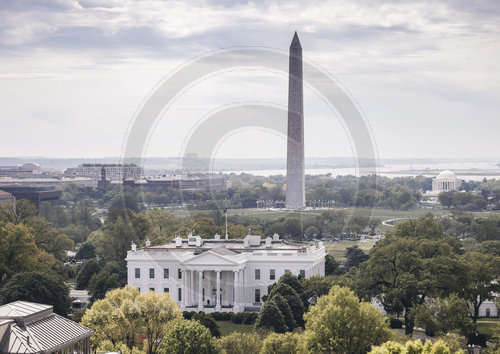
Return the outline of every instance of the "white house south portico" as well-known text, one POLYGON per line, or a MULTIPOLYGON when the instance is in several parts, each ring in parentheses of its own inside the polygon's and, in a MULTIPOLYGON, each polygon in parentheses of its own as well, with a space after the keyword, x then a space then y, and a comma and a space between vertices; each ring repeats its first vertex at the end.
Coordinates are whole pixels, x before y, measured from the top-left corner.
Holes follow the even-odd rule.
POLYGON ((169 292, 171 296, 183 310, 192 310, 209 312, 216 311, 229 311, 238 312, 258 310, 262 303, 262 296, 267 294, 267 287, 278 280, 287 271, 306 277, 317 275, 324 275, 325 249, 320 241, 318 247, 314 245, 294 244, 279 239, 278 235, 264 239, 259 236, 248 236, 243 239, 221 240, 219 234, 212 239, 204 239, 190 234, 186 240, 178 237, 168 244, 152 246, 146 241, 146 247, 139 249, 134 245, 127 255, 128 284, 138 288, 142 291, 169 292))

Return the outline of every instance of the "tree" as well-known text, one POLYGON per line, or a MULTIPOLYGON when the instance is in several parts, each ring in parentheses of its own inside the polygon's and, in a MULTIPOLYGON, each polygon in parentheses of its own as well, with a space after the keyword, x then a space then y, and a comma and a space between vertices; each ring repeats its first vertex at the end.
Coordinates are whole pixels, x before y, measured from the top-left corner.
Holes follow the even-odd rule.
POLYGON ((473 322, 469 316, 469 309, 466 301, 459 298, 455 293, 446 298, 442 299, 440 298, 428 300, 428 302, 414 307, 412 310, 415 317, 415 322, 418 326, 423 327, 428 335, 444 335, 449 332, 459 331, 464 337, 473 332, 474 328, 473 322))
POLYGON ((452 292, 458 291, 460 280, 464 273, 464 269, 457 257, 453 252, 454 248, 447 239, 440 239, 434 240, 425 238, 393 237, 387 237, 383 240, 379 241, 372 251, 370 259, 360 265, 358 271, 353 280, 353 286, 359 295, 367 299, 378 297, 388 312, 393 313, 405 313, 405 331, 407 335, 413 333, 414 319, 410 314, 412 306, 424 303, 428 296, 446 296, 452 292))
POLYGON ((218 324, 217 323, 212 316, 205 314, 207 313, 201 312, 199 312, 194 315, 192 319, 199 321, 202 325, 209 329, 212 336, 216 337, 220 337, 221 335, 218 324))
POLYGON ((294 239, 297 239, 301 237, 303 233, 302 230, 302 226, 300 221, 298 218, 288 217, 287 217, 284 222, 284 231, 285 235, 290 237, 294 239))
POLYGON ((26 222, 26 224, 35 238, 35 242, 38 248, 54 255, 58 259, 63 261, 66 256, 66 251, 74 249, 74 242, 60 229, 52 227, 52 225, 44 219, 40 217, 31 217, 26 222))
POLYGON ((307 227, 307 228, 304 233, 306 236, 311 237, 311 238, 316 236, 320 234, 320 232, 318 228, 315 226, 314 225, 307 227))
POLYGON ((449 209, 453 203, 454 199, 454 196, 455 192, 443 192, 438 195, 438 200, 440 204, 449 209))
POLYGON ((263 340, 261 354, 284 354, 297 353, 299 352, 300 334, 298 333, 292 333, 288 332, 283 334, 277 333, 271 333, 263 340))
MULTIPOLYGON (((422 344, 422 340, 416 340, 412 341, 410 340, 403 344, 393 341, 389 341, 379 346, 373 347, 369 354, 415 354, 419 353, 426 354, 450 354, 451 352, 449 347, 444 341, 440 340, 433 342, 429 340, 422 344)), ((458 354, 465 353, 463 350, 453 352, 458 354)))
POLYGON ((382 344, 391 337, 391 332, 386 321, 380 312, 369 303, 360 301, 350 289, 343 287, 333 286, 328 295, 320 297, 316 305, 310 307, 310 311, 304 315, 306 322, 304 336, 305 345, 309 353, 335 352, 340 353, 365 353, 374 345, 382 344))
POLYGON ((288 331, 293 331, 297 326, 297 324, 294 318, 289 305, 287 301, 284 297, 279 294, 275 294, 272 299, 276 304, 278 308, 282 315, 283 315, 286 326, 288 329, 288 331))
POLYGON ((360 263, 361 263, 369 259, 370 256, 367 254, 361 249, 356 245, 347 248, 346 255, 346 261, 344 265, 347 270, 348 270, 353 267, 358 267, 360 263))
POLYGON ((91 295, 91 301, 93 302, 99 299, 103 299, 108 291, 114 289, 118 288, 121 286, 119 278, 119 267, 117 263, 113 262, 107 264, 104 268, 90 278, 88 285, 89 294, 91 295))
POLYGON ((322 276, 316 275, 303 280, 303 285, 304 289, 303 298, 306 299, 308 304, 310 303, 314 304, 320 297, 328 294, 331 288, 335 282, 334 277, 330 276, 322 276))
POLYGON ((0 220, 4 220, 5 222, 10 223, 17 225, 23 223, 25 223, 27 219, 37 214, 37 210, 35 206, 29 201, 24 199, 19 199, 21 200, 16 200, 3 202, 0 208, 0 220))
POLYGON ((80 245, 80 246, 76 254, 76 259, 81 260, 88 260, 94 258, 96 258, 96 251, 95 247, 92 243, 87 241, 80 245))
POLYGON ((82 289, 86 289, 88 286, 91 278, 96 274, 100 272, 101 267, 97 260, 91 259, 85 262, 85 263, 78 273, 76 280, 76 288, 81 290, 82 289))
POLYGON ((199 322, 179 319, 180 320, 174 320, 169 327, 162 344, 161 353, 195 354, 216 354, 223 353, 222 349, 216 338, 211 336, 210 331, 199 322))
POLYGON ((270 289, 266 302, 273 298, 277 294, 279 294, 285 298, 291 310, 296 323, 300 326, 303 326, 304 322, 303 320, 304 308, 303 302, 295 290, 287 284, 283 282, 278 282, 275 286, 270 289))
POLYGON ((158 352, 161 343, 164 337, 168 338, 167 330, 170 326, 171 321, 182 318, 182 313, 176 304, 166 292, 160 295, 152 291, 149 291, 136 297, 135 303, 137 304, 139 311, 139 318, 142 324, 143 323, 147 341, 147 353, 154 353, 158 352))
POLYGON ((123 344, 130 350, 135 349, 138 342, 138 338, 144 335, 147 339, 147 347, 148 353, 156 353, 173 319, 182 319, 182 313, 168 294, 157 294, 151 291, 140 295, 138 289, 126 286, 122 289, 116 289, 107 293, 104 299, 96 301, 91 308, 86 310, 81 323, 95 331, 92 343, 95 348, 106 341, 110 341, 115 345, 123 344))
POLYGON ((257 318, 255 325, 256 329, 261 329, 268 330, 280 333, 286 332, 287 326, 285 322, 285 318, 274 301, 268 299, 264 304, 261 309, 257 318))
POLYGON ((325 257, 325 275, 339 275, 343 272, 342 271, 338 262, 336 262, 333 256, 328 254, 325 257))
POLYGON ((44 304, 53 305, 54 312, 66 317, 70 308, 69 288, 65 284, 55 273, 44 273, 36 271, 16 273, 0 290, 0 298, 3 304, 20 300, 40 303, 44 304))
POLYGON ((479 314, 479 308, 484 301, 494 299, 494 294, 500 292, 500 285, 498 282, 500 275, 500 258, 496 256, 488 255, 475 252, 468 252, 461 257, 462 265, 465 269, 465 271, 460 279, 461 288, 460 293, 461 297, 471 304, 471 316, 475 324, 479 314))
POLYGON ((99 218, 95 215, 96 209, 94 201, 88 197, 84 197, 77 202, 75 209, 75 218, 76 224, 80 225, 85 227, 91 231, 98 229, 101 225, 99 218))
POLYGON ((107 261, 115 261, 120 265, 121 269, 125 269, 126 265, 125 259, 127 252, 130 248, 132 242, 139 244, 142 242, 149 231, 149 223, 143 216, 137 215, 132 215, 128 217, 117 216, 115 220, 108 223, 103 232, 96 231, 89 237, 89 241, 96 247, 97 253, 107 261))
POLYGON ((260 334, 251 332, 251 333, 232 332, 231 334, 224 336, 219 339, 219 343, 221 344, 223 350, 228 354, 258 354, 261 352, 262 342, 262 338, 260 334))
POLYGON ((417 219, 412 219, 396 224, 394 228, 393 235, 400 237, 423 238, 442 238, 444 235, 443 229, 440 223, 436 222, 432 217, 428 216, 424 216, 417 219))
POLYGON ((28 228, 22 224, 15 225, 10 222, 4 226, 0 226, 0 285, 9 280, 14 274, 25 271, 39 270, 48 271, 56 267, 56 262, 53 256, 43 251, 39 250, 35 243, 35 239, 28 228))

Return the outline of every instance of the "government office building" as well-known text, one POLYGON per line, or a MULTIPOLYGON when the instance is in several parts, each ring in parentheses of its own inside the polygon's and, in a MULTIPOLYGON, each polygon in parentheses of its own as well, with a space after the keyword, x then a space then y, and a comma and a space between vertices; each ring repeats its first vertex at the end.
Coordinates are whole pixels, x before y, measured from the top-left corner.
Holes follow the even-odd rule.
POLYGON ((159 293, 168 292, 182 310, 211 312, 218 311, 235 312, 258 311, 262 305, 262 296, 266 295, 268 286, 275 282, 287 271, 306 278, 316 275, 324 275, 326 250, 321 241, 316 245, 289 243, 276 235, 264 239, 260 236, 249 235, 242 239, 222 239, 218 234, 212 239, 203 239, 199 236, 189 234, 186 239, 177 236, 171 243, 151 247, 149 240, 144 248, 138 248, 134 243, 131 250, 126 253, 128 285, 138 288, 141 293, 152 291, 159 293))

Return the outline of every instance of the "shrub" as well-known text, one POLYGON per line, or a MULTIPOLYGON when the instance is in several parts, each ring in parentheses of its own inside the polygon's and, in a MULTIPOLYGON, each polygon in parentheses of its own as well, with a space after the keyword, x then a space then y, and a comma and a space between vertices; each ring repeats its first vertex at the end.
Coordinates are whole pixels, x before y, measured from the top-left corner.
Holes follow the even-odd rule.
POLYGON ((259 334, 255 333, 246 333, 234 332, 230 334, 221 338, 220 338, 219 342, 227 354, 258 354, 261 352, 262 342, 262 338, 259 334))

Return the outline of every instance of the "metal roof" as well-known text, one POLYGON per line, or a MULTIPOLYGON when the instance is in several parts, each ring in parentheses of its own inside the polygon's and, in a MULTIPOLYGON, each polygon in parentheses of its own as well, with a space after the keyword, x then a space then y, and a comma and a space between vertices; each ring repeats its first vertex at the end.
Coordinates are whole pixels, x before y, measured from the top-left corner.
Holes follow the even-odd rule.
POLYGON ((90 329, 77 323, 52 312, 52 306, 47 305, 21 301, 17 301, 0 307, 0 326, 9 326, 9 330, 0 337, 0 353, 33 353, 54 352, 73 344, 83 339, 90 337, 94 333, 90 329), (25 322, 26 317, 30 318, 31 322, 25 322))
POLYGON ((42 350, 47 351, 55 351, 78 341, 89 336, 93 333, 90 329, 70 320, 56 314, 30 324, 27 326, 29 330, 33 335, 42 350))
POLYGON ((0 306, 0 318, 22 318, 44 311, 52 308, 52 305, 47 305, 30 302, 24 301, 18 301, 0 306))

